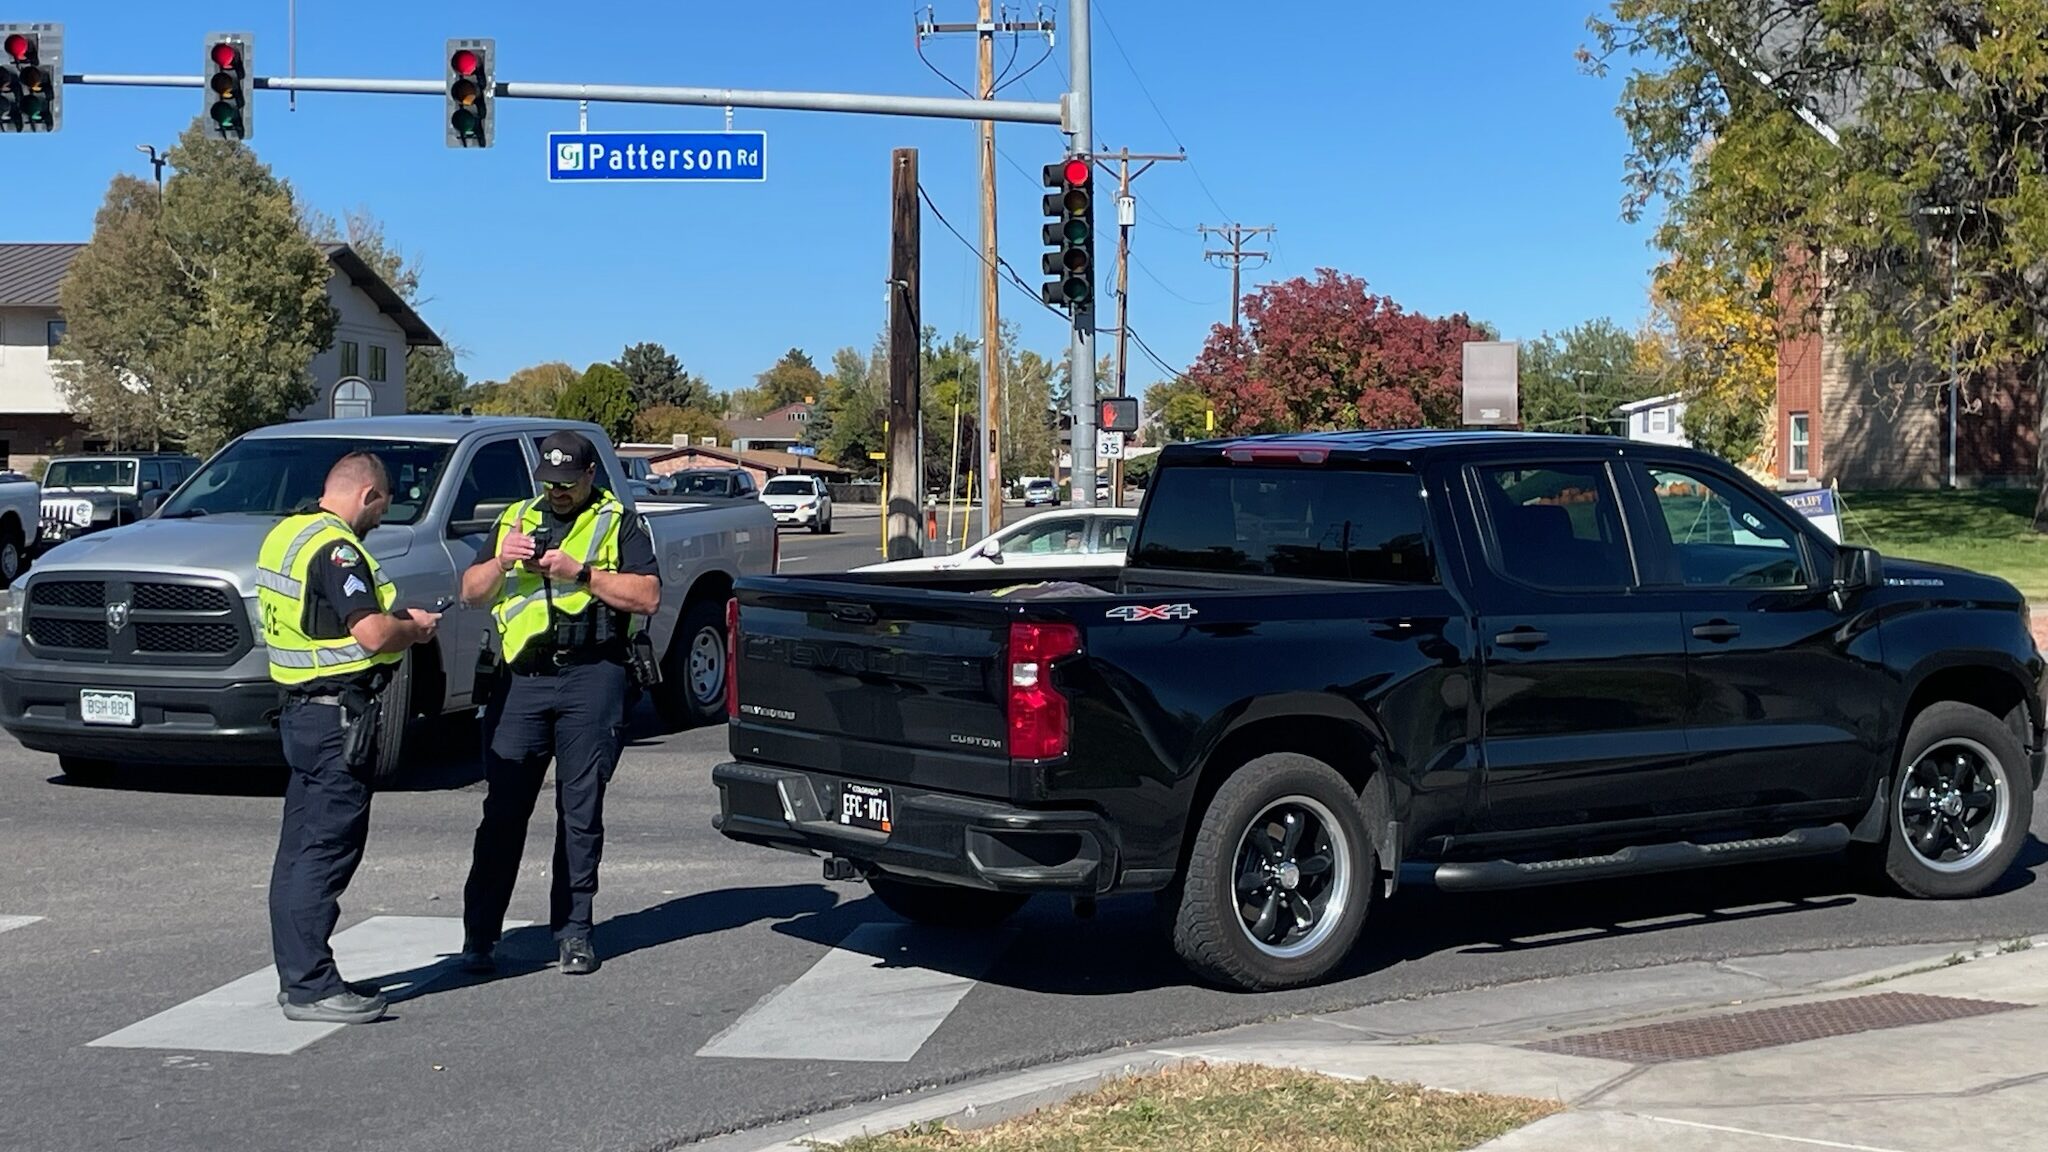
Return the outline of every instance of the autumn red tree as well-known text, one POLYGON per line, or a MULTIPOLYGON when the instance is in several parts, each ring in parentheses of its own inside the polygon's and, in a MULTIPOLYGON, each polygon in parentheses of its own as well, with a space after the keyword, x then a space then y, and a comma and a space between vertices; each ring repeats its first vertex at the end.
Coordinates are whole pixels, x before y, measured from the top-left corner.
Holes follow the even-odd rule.
POLYGON ((1246 298, 1242 336, 1218 324, 1188 374, 1202 389, 1217 412, 1217 431, 1229 434, 1354 428, 1441 426, 1455 424, 1460 414, 1463 343, 1486 338, 1463 314, 1437 319, 1404 310, 1390 298, 1370 293, 1364 279, 1321 268, 1313 279, 1298 278, 1265 286, 1246 298))

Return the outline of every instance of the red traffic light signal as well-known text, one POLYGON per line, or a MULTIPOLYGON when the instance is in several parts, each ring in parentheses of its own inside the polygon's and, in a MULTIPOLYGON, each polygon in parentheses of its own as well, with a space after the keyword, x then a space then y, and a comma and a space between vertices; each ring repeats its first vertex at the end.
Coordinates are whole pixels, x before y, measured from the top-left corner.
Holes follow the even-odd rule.
POLYGON ((9 59, 19 62, 25 60, 29 56, 30 43, 27 37, 17 32, 6 36, 4 42, 4 50, 9 59))
POLYGON ((479 59, 476 53, 468 49, 460 49, 454 53, 451 59, 451 66, 455 73, 460 76, 473 78, 479 69, 479 59))
POLYGON ((1113 397, 1099 401, 1098 426, 1101 431, 1130 433, 1138 431, 1138 400, 1134 397, 1113 397))
POLYGON ((224 70, 235 67, 238 61, 239 53, 233 44, 225 42, 214 44, 210 54, 212 60, 216 67, 224 70))
POLYGON ((1063 176, 1065 183, 1077 186, 1084 186, 1088 183, 1091 172, 1091 167, 1088 160, 1077 158, 1067 160, 1064 167, 1063 176))

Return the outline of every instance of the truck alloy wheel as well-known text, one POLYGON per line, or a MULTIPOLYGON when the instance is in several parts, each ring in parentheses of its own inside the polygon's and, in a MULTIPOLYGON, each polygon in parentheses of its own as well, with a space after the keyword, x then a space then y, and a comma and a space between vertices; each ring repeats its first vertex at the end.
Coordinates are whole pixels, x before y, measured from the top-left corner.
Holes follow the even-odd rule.
POLYGON ((1916 717, 1901 748, 1900 766, 1888 796, 1888 837, 1877 857, 1885 875, 1898 890, 1916 897, 1943 898, 1974 896, 1997 882, 2016 859, 2034 812, 2025 752, 2013 730, 1989 712, 1967 704, 1947 700, 1930 706, 1916 717))
POLYGON ((709 708, 721 702, 725 681, 725 642, 716 627, 699 627, 691 638, 688 662, 688 683, 693 699, 700 707, 709 708))
POLYGON ((1267 955, 1284 959, 1307 955, 1320 947, 1337 927, 1353 886, 1354 867, 1342 832, 1333 833, 1337 821, 1328 808, 1310 797, 1294 794, 1271 803, 1246 827, 1237 851, 1236 890, 1240 926, 1253 945, 1267 955))
POLYGON ((1378 864, 1355 786, 1328 764, 1304 755, 1284 753, 1259 757, 1236 769, 1217 791, 1191 831, 1192 845, 1182 877, 1160 900, 1175 951, 1193 971, 1214 983, 1241 990, 1269 990, 1317 982, 1345 960, 1364 925, 1378 864))

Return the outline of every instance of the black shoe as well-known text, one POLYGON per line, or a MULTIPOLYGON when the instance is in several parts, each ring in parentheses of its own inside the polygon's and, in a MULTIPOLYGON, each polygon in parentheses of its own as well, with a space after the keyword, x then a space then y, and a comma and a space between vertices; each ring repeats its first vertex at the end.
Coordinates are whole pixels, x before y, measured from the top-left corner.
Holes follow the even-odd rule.
MULTIPOLYGON (((365 999, 369 999, 381 997, 382 989, 377 983, 365 981, 359 982, 344 981, 344 987, 348 992, 365 999)), ((277 995, 277 1003, 282 1006, 288 1002, 288 994, 281 990, 277 995)))
POLYGON ((466 941, 459 958, 459 967, 464 972, 474 974, 489 974, 496 971, 496 962, 494 956, 494 945, 466 941))
POLYGON ((580 938, 568 938, 559 943, 559 965, 561 973, 575 975, 594 973, 601 965, 588 940, 580 938))
POLYGON ((388 1003, 381 994, 365 997, 351 991, 345 991, 309 1004, 297 1004, 287 999, 282 1006, 283 1013, 289 1020, 328 1023, 355 1024, 371 1022, 383 1017, 388 1003))

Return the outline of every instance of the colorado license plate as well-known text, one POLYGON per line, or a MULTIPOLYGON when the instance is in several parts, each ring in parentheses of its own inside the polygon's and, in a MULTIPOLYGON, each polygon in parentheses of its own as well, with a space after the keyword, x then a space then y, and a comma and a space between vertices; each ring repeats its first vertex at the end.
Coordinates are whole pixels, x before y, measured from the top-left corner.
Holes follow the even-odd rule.
POLYGON ((887 833, 892 831, 891 797, 887 788, 849 783, 841 789, 839 822, 843 825, 887 833))
POLYGON ((80 694, 80 710, 82 722, 89 724, 133 726, 136 722, 136 707, 134 692, 82 690, 80 694))

